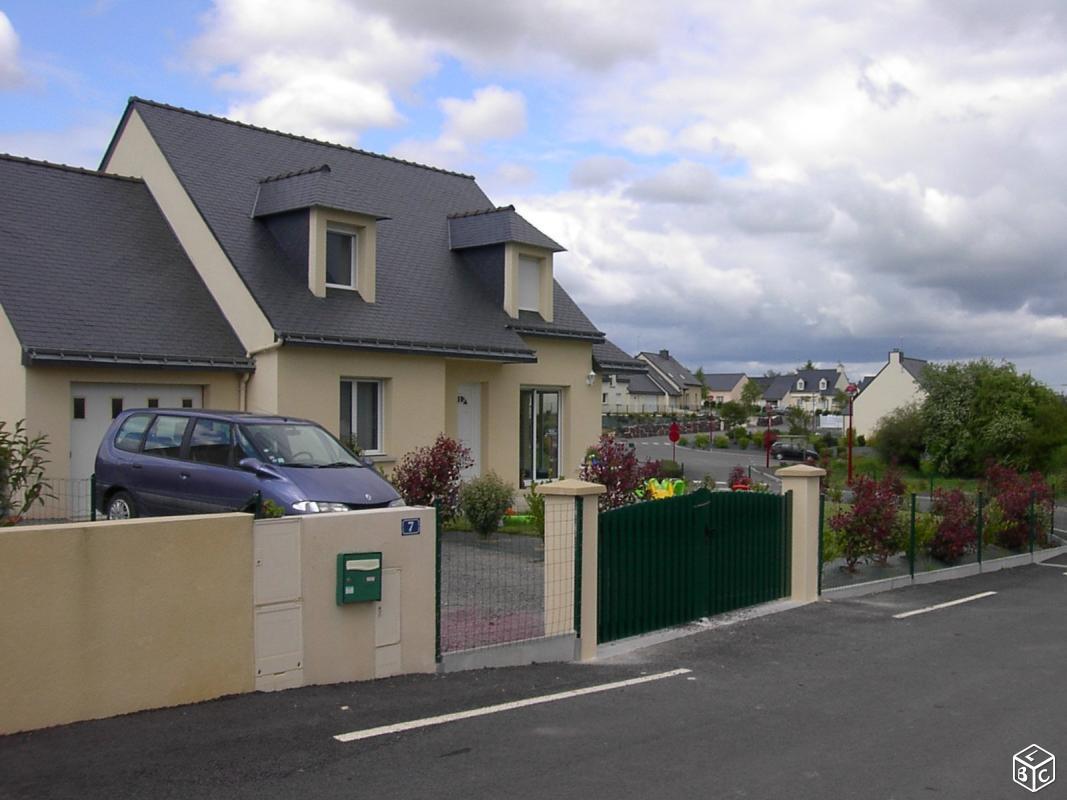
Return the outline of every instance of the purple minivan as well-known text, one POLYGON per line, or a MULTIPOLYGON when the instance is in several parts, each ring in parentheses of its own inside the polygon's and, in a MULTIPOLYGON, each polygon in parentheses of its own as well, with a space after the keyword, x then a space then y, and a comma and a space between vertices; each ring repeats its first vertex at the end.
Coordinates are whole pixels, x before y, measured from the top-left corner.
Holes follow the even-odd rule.
POLYGON ((272 501, 290 515, 405 505, 394 488, 367 463, 354 455, 318 424, 302 419, 235 412, 156 408, 126 410, 116 417, 102 441, 96 459, 96 507, 109 519, 164 515, 212 513, 251 509, 257 501, 272 501))

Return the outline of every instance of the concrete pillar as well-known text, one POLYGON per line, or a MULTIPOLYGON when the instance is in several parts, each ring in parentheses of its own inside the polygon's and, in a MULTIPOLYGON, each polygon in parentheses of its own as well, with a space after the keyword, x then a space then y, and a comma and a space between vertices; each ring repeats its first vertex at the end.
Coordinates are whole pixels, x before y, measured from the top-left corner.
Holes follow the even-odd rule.
POLYGON ((554 635, 568 632, 574 628, 575 540, 578 519, 576 499, 582 498, 582 544, 579 583, 581 595, 580 614, 580 660, 589 660, 596 656, 598 525, 597 497, 607 491, 603 485, 569 479, 538 485, 538 493, 545 495, 545 571, 544 575, 545 635, 554 635))
POLYGON ((824 469, 803 465, 796 465, 777 470, 775 474, 782 480, 782 494, 792 492, 792 564, 791 583, 793 600, 804 602, 815 601, 818 596, 818 578, 821 562, 818 546, 820 503, 820 479, 827 474, 824 469))

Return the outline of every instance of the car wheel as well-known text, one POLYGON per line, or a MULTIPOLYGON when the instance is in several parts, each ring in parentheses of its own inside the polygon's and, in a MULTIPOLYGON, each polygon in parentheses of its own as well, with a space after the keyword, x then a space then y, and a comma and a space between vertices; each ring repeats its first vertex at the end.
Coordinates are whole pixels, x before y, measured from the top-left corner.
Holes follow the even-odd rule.
POLYGON ((138 516, 135 504, 131 495, 125 491, 117 491, 108 501, 106 507, 106 515, 109 520, 117 520, 134 518, 138 516))
POLYGON ((781 452, 774 454, 774 456, 775 460, 779 461, 783 461, 783 456, 781 452))

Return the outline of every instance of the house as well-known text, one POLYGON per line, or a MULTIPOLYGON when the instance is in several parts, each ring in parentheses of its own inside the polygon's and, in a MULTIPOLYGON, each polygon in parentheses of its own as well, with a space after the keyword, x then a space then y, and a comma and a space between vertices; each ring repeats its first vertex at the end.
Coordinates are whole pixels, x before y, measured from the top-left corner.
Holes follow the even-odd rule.
POLYGON ((741 402, 743 390, 750 379, 743 373, 709 373, 704 376, 706 388, 708 392, 707 400, 717 403, 732 402, 741 402))
POLYGON ((0 392, 0 419, 27 419, 30 430, 49 433, 53 476, 87 477, 102 430, 121 406, 184 405, 278 413, 316 420, 388 470, 402 454, 446 432, 468 445, 476 462, 467 476, 493 470, 512 483, 572 475, 600 431, 600 384, 594 380, 592 348, 605 339, 553 277, 553 255, 563 249, 509 206, 495 207, 472 177, 132 97, 97 172, 5 158, 0 191, 5 230, 0 240, 0 353, 9 376, 0 392))
POLYGON ((871 436, 882 417, 903 406, 924 399, 925 393, 920 384, 921 375, 928 362, 921 359, 905 357, 901 350, 895 348, 889 352, 887 362, 875 376, 862 386, 853 401, 853 428, 857 435, 871 436))
POLYGON ((842 364, 835 369, 819 369, 799 370, 793 374, 776 376, 764 391, 763 400, 781 410, 793 406, 798 406, 813 414, 817 411, 829 411, 837 407, 839 393, 843 392, 849 383, 842 364))
POLYGON ((593 346, 593 357, 594 371, 601 377, 602 413, 623 413, 646 410, 638 407, 641 402, 631 396, 629 389, 632 378, 637 375, 647 375, 648 366, 645 362, 631 357, 624 351, 609 340, 593 346))
POLYGON ((635 357, 649 365, 649 376, 656 378, 656 383, 669 387, 672 391, 670 396, 678 400, 672 405, 670 410, 700 410, 703 402, 703 388, 693 373, 671 356, 668 350, 664 349, 657 353, 641 352, 635 357))
POLYGON ((668 413, 681 407, 682 392, 655 373, 651 371, 646 373, 633 375, 629 381, 628 392, 630 400, 627 410, 647 413, 668 413))

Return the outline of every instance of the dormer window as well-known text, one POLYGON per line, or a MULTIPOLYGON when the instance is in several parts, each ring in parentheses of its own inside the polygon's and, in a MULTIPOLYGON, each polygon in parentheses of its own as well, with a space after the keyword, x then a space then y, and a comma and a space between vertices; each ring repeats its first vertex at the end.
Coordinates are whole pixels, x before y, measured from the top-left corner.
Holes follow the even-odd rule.
POLYGON ((797 391, 805 391, 805 383, 804 379, 798 379, 796 385, 797 391))
POLYGON ((541 259, 524 255, 520 255, 518 263, 518 309, 541 313, 541 279, 542 263, 541 259))
POLYGON ((820 379, 819 386, 820 391, 824 391, 828 388, 828 384, 826 379, 820 379))
POLYGON ((327 227, 326 240, 326 287, 354 290, 358 288, 358 231, 354 228, 330 222, 327 227))

